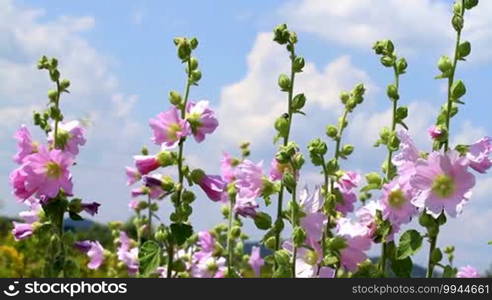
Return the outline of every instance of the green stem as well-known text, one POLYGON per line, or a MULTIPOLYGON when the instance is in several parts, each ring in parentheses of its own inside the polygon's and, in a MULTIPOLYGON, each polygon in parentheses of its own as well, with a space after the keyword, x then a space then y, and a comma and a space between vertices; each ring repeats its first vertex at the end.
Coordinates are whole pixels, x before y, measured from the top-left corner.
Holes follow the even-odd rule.
MULTIPOLYGON (((292 277, 295 278, 296 278, 296 266, 297 252, 297 248, 294 241, 293 242, 293 254, 292 273, 292 277)), ((292 224, 293 230, 298 224, 298 223, 296 211, 295 209, 292 209, 291 220, 292 218, 292 224)), ((294 188, 292 192, 292 201, 296 202, 296 193, 297 185, 294 185, 294 188)))
POLYGON ((150 195, 148 195, 148 218, 147 223, 148 229, 147 227, 148 233, 148 238, 149 240, 152 239, 152 215, 151 204, 152 204, 150 195))
POLYGON ((427 278, 432 278, 433 276, 434 265, 432 261, 432 255, 436 247, 437 239, 437 233, 435 237, 429 237, 430 242, 429 255, 428 265, 427 272, 427 278))
POLYGON ((387 250, 386 252, 387 247, 387 243, 385 242, 382 243, 381 252, 381 260, 380 269, 383 275, 384 275, 386 270, 386 266, 387 250))
MULTIPOLYGON (((453 63, 450 75, 448 79, 448 86, 447 111, 446 120, 447 138, 445 144, 444 142, 445 151, 449 150, 450 123, 451 116, 452 104, 451 90, 454 80, 459 54, 459 48, 461 37, 461 30, 458 30, 457 33, 453 63)), ((465 9, 464 6, 464 1, 462 0, 461 3, 461 10, 460 14, 463 18, 465 9)))
MULTIPOLYGON (((178 167, 179 189, 177 191, 177 199, 175 205, 175 210, 177 211, 181 205, 181 201, 183 188, 184 179, 183 166, 184 143, 186 139, 185 137, 181 137, 179 142, 178 163, 177 161, 178 167)), ((185 90, 184 100, 181 107, 181 117, 183 120, 186 116, 186 108, 188 100, 190 89, 192 83, 191 72, 191 60, 189 57, 187 61, 188 71, 189 69, 185 90)), ((172 254, 168 259, 167 278, 171 278, 172 274, 173 259, 174 259, 172 254)), ((174 244, 171 238, 168 247, 169 248, 168 253, 174 253, 174 244)))
MULTIPOLYGON (((291 52, 290 58, 291 62, 290 85, 288 93, 288 127, 286 136, 284 137, 283 144, 284 146, 288 145, 293 115, 292 108, 293 90, 295 78, 294 61, 295 57, 295 53, 294 44, 290 44, 291 52)), ((283 203, 284 187, 283 183, 281 183, 278 200, 278 205, 276 222, 282 219, 282 209, 283 203)), ((280 241, 281 231, 277 231, 275 237, 275 250, 279 250, 280 246, 280 241)))
POLYGON ((233 258, 232 237, 232 225, 234 210, 235 197, 230 197, 230 205, 228 219, 228 226, 227 243, 226 248, 228 255, 227 265, 228 269, 228 277, 233 277, 233 269, 232 271, 233 265, 233 258))

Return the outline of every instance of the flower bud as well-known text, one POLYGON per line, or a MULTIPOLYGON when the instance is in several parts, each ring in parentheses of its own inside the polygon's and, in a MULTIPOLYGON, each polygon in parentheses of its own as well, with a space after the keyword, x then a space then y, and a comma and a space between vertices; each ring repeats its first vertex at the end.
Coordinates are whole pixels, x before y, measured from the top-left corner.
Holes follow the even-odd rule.
POLYGON ((403 121, 406 117, 407 119, 408 113, 408 108, 404 106, 400 106, 402 107, 398 107, 396 111, 396 117, 397 121, 403 121))
POLYGON ((266 213, 262 212, 260 212, 256 214, 254 218, 254 222, 257 228, 262 230, 266 230, 272 227, 272 221, 271 216, 266 213))
POLYGON ((344 156, 348 156, 352 154, 354 150, 354 146, 349 144, 345 145, 344 145, 342 149, 342 153, 344 156))
POLYGON ((378 186, 382 184, 383 182, 383 180, 379 174, 375 172, 372 172, 367 174, 366 173, 365 177, 368 184, 378 185, 378 186))
POLYGON ((60 72, 56 69, 51 69, 49 73, 51 80, 55 82, 59 80, 60 76, 60 72))
POLYGON ((58 92, 55 90, 49 90, 48 93, 48 98, 49 98, 51 102, 55 102, 58 96, 58 92))
POLYGON ((39 68, 37 69, 45 69, 49 68, 49 64, 48 60, 46 56, 42 56, 38 61, 37 67, 39 68))
POLYGON ((298 56, 294 59, 293 63, 293 67, 292 65, 294 72, 300 73, 301 72, 305 65, 305 61, 303 57, 298 56))
POLYGON ((296 170, 300 170, 302 167, 305 161, 304 157, 303 157, 302 153, 299 152, 295 154, 294 155, 292 159, 292 167, 296 170))
POLYGON ((318 138, 316 138, 311 141, 308 146, 308 151, 311 153, 322 156, 326 154, 327 150, 327 146, 325 142, 318 138))
POLYGON ((304 243, 306 239, 307 235, 305 230, 301 227, 300 226, 296 226, 294 229, 293 233, 292 234, 295 248, 296 247, 301 247, 304 243))
POLYGON ((287 32, 289 33, 289 42, 292 44, 296 44, 298 42, 298 38, 296 32, 291 31, 287 32))
POLYGON ((198 65, 198 60, 194 57, 192 57, 190 58, 189 67, 192 71, 197 69, 199 64, 198 65))
POLYGON ((375 52, 378 56, 379 55, 383 54, 384 50, 384 46, 383 41, 376 41, 372 48, 375 52))
POLYGON ((477 0, 465 0, 464 3, 465 8, 469 10, 476 6, 477 5, 479 1, 477 0))
POLYGON ((171 165, 174 163, 174 159, 172 153, 168 151, 161 151, 161 152, 157 154, 157 161, 158 161, 160 166, 162 167, 166 167, 171 165))
POLYGON ((392 67, 395 63, 395 57, 386 55, 384 56, 382 56, 380 60, 383 66, 388 67, 392 67))
POLYGON ((196 39, 198 38, 193 37, 190 41, 189 43, 192 50, 193 48, 193 50, 196 49, 199 43, 200 42, 196 39))
POLYGON ((276 119, 274 126, 276 130, 277 130, 280 137, 286 137, 289 129, 289 122, 287 118, 288 116, 283 115, 276 119))
POLYGON ((331 238, 327 241, 327 245, 328 249, 335 251, 343 249, 347 246, 345 239, 342 237, 339 236, 331 238))
POLYGON ((408 66, 407 62, 405 58, 399 58, 396 63, 396 67, 398 74, 404 74, 408 66))
POLYGON ((279 25, 273 30, 274 34, 274 38, 273 40, 280 44, 286 44, 289 40, 289 33, 287 29, 287 25, 286 24, 282 24, 280 25, 279 25))
POLYGON ((458 99, 462 97, 466 92, 466 88, 464 84, 461 80, 459 80, 454 82, 453 83, 451 89, 451 95, 453 99, 458 99))
POLYGON ((190 76, 192 81, 194 82, 198 82, 201 79, 202 75, 201 71, 197 70, 195 70, 191 72, 191 76, 190 76))
POLYGON ((241 232, 241 228, 238 226, 233 226, 231 229, 231 238, 236 239, 240 236, 241 232))
POLYGON ((182 98, 178 91, 171 91, 169 94, 169 102, 173 105, 177 106, 181 105, 182 101, 182 98))
MULTIPOLYGON (((182 194, 182 198, 183 202, 188 204, 193 202, 196 198, 195 194, 192 191, 188 190, 184 190, 182 194)), ((169 178, 173 179, 170 177, 169 177, 169 178)))
POLYGON ((293 191, 296 185, 296 181, 294 175, 290 172, 286 172, 283 174, 282 181, 283 185, 290 191, 293 191))
POLYGON ((363 83, 360 83, 356 85, 352 91, 353 96, 356 97, 360 97, 364 95, 365 91, 365 87, 363 83))
POLYGON ((162 243, 166 241, 168 237, 168 235, 166 231, 161 228, 155 233, 154 237, 157 242, 162 243))
POLYGON ((400 98, 399 97, 398 90, 395 84, 389 84, 387 88, 387 96, 393 100, 396 101, 400 98))
POLYGON ((64 79, 60 82, 60 86, 61 90, 66 90, 70 85, 70 81, 66 79, 64 79))
POLYGON ((49 67, 52 69, 56 69, 58 66, 58 60, 55 58, 51 58, 49 61, 49 67))
POLYGON ((268 238, 264 241, 264 245, 269 249, 273 249, 271 250, 275 249, 276 245, 276 240, 275 236, 272 236, 268 238))
POLYGON ((326 135, 331 138, 335 139, 336 138, 338 134, 338 130, 336 126, 332 125, 328 125, 326 128, 326 135))
POLYGON ((184 40, 178 44, 178 46, 177 53, 179 58, 183 61, 184 61, 188 60, 191 54, 191 49, 189 43, 185 40, 184 40))
POLYGON ((283 74, 281 74, 278 79, 278 84, 282 91, 286 92, 289 91, 291 85, 291 81, 287 75, 283 74))
POLYGON ((339 167, 338 163, 336 159, 333 159, 329 161, 328 160, 326 168, 328 173, 330 174, 334 174, 337 170, 338 172, 339 167))
POLYGON ((438 62, 438 67, 441 72, 447 77, 448 77, 453 65, 449 57, 447 56, 441 56, 438 62))
POLYGON ((198 184, 202 181, 201 180, 205 177, 205 172, 203 170, 199 169, 195 169, 191 172, 190 176, 190 180, 191 179, 193 183, 198 184))
POLYGON ((471 53, 471 44, 467 41, 466 41, 462 43, 458 46, 458 58, 462 60, 471 53))
POLYGON ((346 108, 350 111, 352 111, 357 105, 357 101, 353 98, 351 98, 345 105, 346 108))
POLYGON ((301 110, 304 106, 306 102, 306 98, 304 94, 302 93, 300 94, 298 94, 293 98, 292 103, 292 109, 296 111, 301 110))
POLYGON ((457 14, 455 14, 452 19, 452 23, 453 27, 456 31, 461 31, 463 28, 464 24, 464 20, 462 16, 457 14))
POLYGON ((340 93, 340 99, 343 104, 347 104, 346 103, 350 98, 350 94, 347 92, 344 91, 340 93))

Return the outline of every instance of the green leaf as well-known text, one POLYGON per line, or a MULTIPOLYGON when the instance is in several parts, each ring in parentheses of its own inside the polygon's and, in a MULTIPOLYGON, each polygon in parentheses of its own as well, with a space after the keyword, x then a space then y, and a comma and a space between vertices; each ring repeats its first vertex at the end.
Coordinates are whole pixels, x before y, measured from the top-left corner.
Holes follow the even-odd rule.
POLYGON ((83 219, 80 215, 74 212, 70 211, 69 210, 69 215, 70 219, 74 220, 75 221, 82 221, 83 219))
POLYGON ((451 265, 446 265, 444 268, 443 274, 442 277, 445 278, 452 278, 456 277, 457 271, 457 269, 450 266, 451 265))
POLYGON ((405 278, 411 277, 411 273, 413 268, 413 263, 410 257, 408 255, 405 259, 397 260, 392 260, 391 267, 392 271, 394 272, 396 276, 401 277, 407 277, 405 278))
POLYGON ((140 274, 145 277, 154 272, 160 263, 161 255, 161 249, 158 243, 154 241, 149 240, 142 244, 139 251, 140 274))
POLYGON ((402 260, 414 254, 421 248, 423 239, 419 232, 415 230, 408 230, 400 237, 400 241, 397 249, 396 256, 396 260, 402 260))
POLYGON ((174 223, 170 225, 172 235, 175 241, 178 245, 182 245, 193 233, 193 227, 190 225, 182 223, 174 223))
POLYGON ((490 241, 489 240, 488 245, 492 245, 492 241, 490 241))
POLYGON ((258 229, 265 230, 271 228, 272 224, 272 220, 271 216, 263 212, 260 212, 255 216, 254 221, 255 224, 258 229))
POLYGON ((437 264, 438 263, 442 260, 443 256, 441 250, 439 248, 435 248, 432 253, 431 256, 431 260, 433 264, 437 264))

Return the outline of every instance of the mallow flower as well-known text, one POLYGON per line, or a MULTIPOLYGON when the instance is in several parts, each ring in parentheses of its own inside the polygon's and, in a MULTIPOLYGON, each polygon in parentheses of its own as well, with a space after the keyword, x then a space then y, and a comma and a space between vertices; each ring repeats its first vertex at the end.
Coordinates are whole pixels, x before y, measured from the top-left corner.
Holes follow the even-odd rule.
POLYGON ((157 115, 155 119, 150 119, 149 124, 153 132, 153 136, 152 140, 155 144, 164 146, 168 148, 171 148, 176 146, 181 138, 185 137, 190 134, 190 128, 188 122, 180 117, 180 113, 177 108, 173 106, 173 107, 168 110, 157 115))
MULTIPOLYGON (((75 120, 67 122, 60 122, 58 126, 58 142, 63 150, 68 152, 76 156, 79 152, 79 146, 83 146, 86 142, 85 133, 85 129, 78 120, 75 120)), ((54 139, 54 133, 50 132, 48 136, 48 141, 50 145, 53 145, 54 139)))
POLYGON ((262 192, 264 176, 262 166, 262 162, 256 164, 249 160, 245 160, 237 166, 235 174, 236 182, 236 186, 238 190, 239 194, 246 195, 253 197, 258 197, 262 192))
POLYGON ((300 194, 300 199, 299 203, 304 213, 304 216, 300 218, 300 223, 301 227, 305 230, 307 235, 307 239, 317 243, 322 238, 322 234, 326 225, 327 219, 326 215, 321 212, 323 204, 323 200, 321 196, 319 187, 316 187, 312 194, 308 192, 310 191, 306 188, 303 189, 300 194))
POLYGON ((208 255, 203 257, 191 266, 191 273, 193 277, 198 278, 223 278, 227 269, 226 264, 226 259, 223 257, 215 257, 211 255, 208 255))
MULTIPOLYGON (((292 173, 293 173, 292 167, 290 164, 286 163, 281 163, 275 158, 274 158, 271 163, 270 167, 271 169, 270 170, 269 179, 273 181, 282 180, 283 176, 286 171, 292 173)), ((296 179, 299 175, 297 170, 295 175, 296 179)))
POLYGON ((402 130, 397 133, 400 143, 400 149, 398 153, 394 155, 392 162, 397 168, 399 177, 400 177, 400 182, 404 182, 409 181, 411 176, 415 173, 415 163, 420 159, 420 153, 415 144, 413 140, 409 134, 407 130, 402 130))
POLYGON ((127 178, 127 184, 128 186, 132 185, 137 182, 142 178, 142 175, 137 169, 129 167, 127 167, 126 166, 125 171, 127 178))
POLYGON ((458 272, 456 276, 458 278, 479 278, 481 277, 477 269, 469 265, 466 266, 462 267, 461 267, 458 272))
POLYGON ((101 205, 101 204, 96 202, 93 202, 89 203, 81 203, 81 206, 83 210, 84 211, 92 216, 93 216, 98 213, 98 210, 101 205))
POLYGON ((240 161, 236 161, 229 153, 225 152, 224 152, 221 159, 220 164, 221 175, 223 180, 228 183, 229 183, 235 180, 235 176, 236 168, 240 161))
POLYGON ((492 165, 492 161, 490 158, 490 154, 492 151, 492 137, 484 137, 473 144, 469 146, 468 152, 466 156, 469 162, 469 166, 479 173, 485 173, 492 165))
POLYGON ((15 195, 20 199, 26 199, 35 193, 38 198, 46 197, 53 198, 57 196, 61 189, 66 195, 72 195, 72 190, 73 186, 71 178, 71 174, 68 168, 73 164, 73 157, 65 152, 57 149, 49 150, 44 147, 40 147, 38 152, 26 157, 22 166, 11 173, 10 181, 14 189, 15 195))
POLYGON ((118 259, 124 263, 127 267, 128 272, 130 275, 134 275, 138 272, 139 268, 138 251, 138 247, 132 247, 132 243, 125 231, 121 231, 118 241, 120 245, 117 250, 118 259))
POLYGON ((256 198, 254 195, 250 195, 252 196, 238 194, 236 196, 234 208, 233 208, 235 213, 244 217, 249 217, 253 218, 257 215, 256 209, 258 209, 260 205, 256 202, 256 198))
POLYGON ((199 143, 205 139, 205 135, 213 133, 218 126, 218 122, 213 111, 209 107, 209 102, 201 100, 196 103, 191 101, 187 103, 186 114, 186 119, 190 125, 192 133, 195 139, 199 143))
MULTIPOLYGON (((317 243, 310 249, 303 247, 297 248, 295 266, 296 271, 295 278, 333 278, 335 273, 334 269, 327 267, 323 267, 319 268, 319 264, 322 260, 323 257, 321 247, 317 243)), ((282 244, 283 248, 292 253, 293 251, 293 246, 291 241, 286 241, 282 244)))
MULTIPOLYGON (((368 202, 363 206, 356 210, 355 213, 358 223, 363 226, 367 227, 367 235, 372 241, 376 237, 377 227, 377 211, 383 211, 383 209, 380 201, 373 201, 368 202)), ((386 241, 391 241, 394 239, 394 235, 399 232, 401 226, 397 223, 391 223, 391 231, 386 238, 386 241)))
POLYGON ((21 223, 13 221, 13 226, 12 233, 14 237, 15 240, 17 241, 30 237, 34 232, 34 227, 33 223, 21 223))
POLYGON ((408 182, 404 183, 400 183, 399 179, 395 178, 390 182, 384 185, 382 190, 382 194, 380 199, 382 211, 382 215, 384 219, 388 219, 393 224, 404 224, 409 223, 414 215, 418 212, 417 207, 414 206, 411 201, 414 197, 415 191, 408 182))
POLYGON ((104 251, 105 251, 101 244, 100 245, 99 241, 94 241, 86 240, 84 241, 78 241, 75 243, 75 247, 84 253, 86 253, 90 260, 87 266, 88 268, 93 270, 97 269, 101 266, 104 261, 104 251))
POLYGON ((251 252, 248 262, 255 274, 255 276, 260 277, 261 273, 261 267, 265 264, 264 260, 261 256, 261 248, 256 246, 253 246, 251 252))
POLYGON ((227 196, 225 192, 226 188, 226 182, 223 181, 221 176, 215 175, 204 175, 198 180, 198 184, 208 197, 211 200, 216 202, 223 201, 227 200, 227 196))
POLYGON ((18 164, 22 164, 24 158, 29 155, 38 152, 38 144, 32 140, 31 134, 29 130, 25 125, 21 125, 21 127, 14 135, 15 140, 16 138, 17 144, 17 152, 12 159, 18 164))
POLYGON ((411 186, 419 191, 412 201, 414 205, 420 208, 426 208, 429 213, 436 217, 444 210, 449 216, 455 217, 460 214, 464 205, 471 196, 471 190, 475 184, 475 177, 467 169, 467 161, 465 157, 460 157, 457 151, 452 150, 445 153, 431 152, 426 160, 419 160, 415 166, 415 174, 411 177, 410 182, 411 186))
POLYGON ((337 202, 335 206, 335 210, 341 213, 343 214, 341 215, 346 215, 354 210, 354 205, 357 200, 357 196, 354 191, 353 191, 345 186, 338 183, 335 183, 335 188, 337 188, 340 193, 341 197, 341 202, 337 202))
MULTIPOLYGON (((135 155, 134 158, 136 168, 138 173, 142 175, 145 175, 157 169, 161 166, 158 159, 156 155, 135 155)), ((138 175, 134 173, 130 175, 137 177, 138 175)), ((133 179, 129 181, 133 183, 133 179)))
POLYGON ((341 265, 347 270, 352 272, 356 270, 359 263, 363 262, 367 257, 365 252, 369 250, 371 246, 371 239, 368 234, 368 228, 360 223, 351 221, 350 219, 344 218, 340 218, 337 223, 336 231, 336 235, 343 237, 345 241, 345 245, 340 251, 340 255, 341 265))

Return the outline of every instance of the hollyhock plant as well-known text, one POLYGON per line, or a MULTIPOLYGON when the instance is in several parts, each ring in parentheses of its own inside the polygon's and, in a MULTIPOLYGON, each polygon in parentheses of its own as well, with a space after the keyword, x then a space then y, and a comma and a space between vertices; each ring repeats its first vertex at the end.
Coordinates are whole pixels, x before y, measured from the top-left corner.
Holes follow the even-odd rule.
POLYGON ((125 172, 127 176, 127 185, 130 186, 134 184, 139 181, 142 177, 142 174, 136 169, 130 167, 126 167, 125 170, 125 172))
POLYGON ((195 139, 199 143, 205 139, 205 135, 213 133, 218 126, 218 122, 213 111, 209 107, 209 102, 201 100, 196 103, 191 101, 187 104, 186 115, 186 119, 190 125, 192 133, 195 139))
POLYGON ((336 207, 335 205, 335 210, 343 214, 343 215, 347 215, 349 213, 354 211, 354 204, 356 203, 357 199, 357 195, 352 190, 348 189, 344 186, 337 183, 336 182, 335 186, 339 191, 341 195, 341 199, 339 199, 343 202, 337 202, 336 207))
POLYGON ((164 146, 168 148, 172 148, 176 146, 180 139, 190 134, 190 127, 188 123, 180 117, 178 109, 176 107, 172 107, 167 111, 159 113, 156 118, 149 121, 150 126, 153 131, 153 136, 152 140, 155 144, 164 146))
POLYGON ((191 271, 191 275, 196 278, 223 278, 225 275, 227 269, 226 264, 226 259, 222 257, 217 258, 211 255, 206 255, 192 265, 191 271))
MULTIPOLYGON (((372 239, 376 238, 377 224, 377 211, 383 211, 383 209, 380 201, 370 201, 355 211, 355 214, 359 223, 364 226, 368 229, 367 236, 372 239)), ((386 237, 386 241, 393 241, 395 235, 399 232, 400 228, 400 224, 396 223, 391 223, 391 232, 386 237)))
POLYGON ((405 224, 410 222, 412 218, 418 211, 411 201, 414 197, 415 191, 410 185, 409 183, 399 183, 398 177, 383 186, 382 194, 380 199, 383 217, 384 219, 388 219, 392 224, 405 224))
POLYGON ((443 132, 442 128, 436 125, 432 125, 428 130, 428 132, 430 136, 433 140, 438 140, 443 137, 443 132))
POLYGON ((226 186, 226 182, 223 181, 221 176, 215 175, 204 175, 198 180, 198 184, 206 194, 210 200, 217 202, 221 202, 226 200, 226 196, 225 192, 226 186))
POLYGON ((14 228, 12 229, 12 233, 16 241, 22 240, 29 237, 33 235, 34 229, 34 225, 31 223, 21 223, 13 221, 14 228))
POLYGON ((456 276, 458 278, 479 278, 481 277, 477 269, 469 265, 466 266, 462 267, 461 267, 458 272, 456 276))
POLYGON ((492 160, 490 159, 490 155, 492 152, 492 138, 488 137, 484 137, 473 144, 469 146, 469 150, 466 156, 469 162, 469 166, 479 173, 485 173, 492 165, 492 160))
POLYGON ((431 152, 426 160, 419 160, 415 166, 415 173, 411 178, 410 182, 411 186, 420 191, 411 202, 419 208, 426 208, 429 213, 436 217, 444 210, 449 216, 455 217, 461 213, 463 206, 469 199, 471 195, 471 190, 475 184, 475 177, 467 169, 468 167, 466 158, 460 157, 458 152, 452 150, 446 153, 431 152))
POLYGON ((27 174, 22 167, 18 168, 11 172, 9 176, 9 180, 13 190, 13 193, 19 201, 23 201, 28 198, 32 196, 35 192, 35 191, 34 187, 30 187, 26 186, 26 183, 28 175, 27 174))
POLYGON ((301 226, 305 230, 307 235, 307 239, 318 242, 322 236, 324 228, 325 228, 327 219, 326 215, 321 212, 323 204, 323 200, 321 196, 319 187, 316 187, 313 193, 311 195, 306 187, 300 192, 300 201, 299 203, 304 213, 304 216, 300 218, 300 222, 301 226))
MULTIPOLYGON (((157 156, 153 155, 136 155, 134 156, 135 166, 139 174, 144 175, 145 175, 159 168, 160 164, 157 158, 157 156)), ((133 176, 137 177, 138 175, 135 173, 128 175, 128 173, 127 172, 128 177, 133 176)), ((132 180, 128 180, 133 183, 133 178, 132 180)))
POLYGON ((104 261, 104 249, 98 241, 94 241, 87 240, 83 241, 79 241, 75 243, 75 247, 81 251, 81 252, 86 253, 90 260, 87 266, 89 269, 96 270, 101 266, 104 261))
MULTIPOLYGON (((327 267, 319 267, 319 263, 323 260, 322 251, 319 245, 315 244, 312 249, 310 249, 303 247, 297 248, 297 252, 296 256, 295 267, 296 272, 295 277, 298 278, 333 278, 335 273, 334 269, 327 267)), ((283 248, 292 253, 293 249, 292 241, 287 241, 283 243, 283 248)))
POLYGON ((22 164, 22 162, 25 157, 38 151, 38 143, 33 141, 29 129, 25 125, 21 125, 21 128, 15 133, 14 137, 17 141, 17 146, 18 150, 13 159, 17 164, 22 164))
MULTIPOLYGON (((271 161, 270 169, 271 167, 269 176, 270 180, 274 181, 281 180, 285 172, 288 171, 291 173, 294 173, 290 164, 283 163, 277 162, 279 161, 275 158, 271 161)), ((297 170, 295 178, 296 177, 297 179, 299 175, 297 170)))
MULTIPOLYGON (((58 133, 61 146, 62 149, 76 156, 79 152, 79 146, 83 146, 86 142, 85 133, 85 128, 81 125, 80 121, 75 120, 64 123, 59 123, 58 133)), ((51 146, 54 142, 54 138, 53 134, 48 134, 48 141, 51 146)))
POLYGON ((261 273, 261 269, 262 267, 265 263, 264 259, 261 256, 261 248, 256 246, 253 246, 251 252, 248 262, 254 272, 255 276, 260 277, 261 273))
POLYGON ((236 168, 239 163, 239 162, 232 157, 229 153, 225 152, 224 151, 220 164, 221 174, 222 178, 225 182, 229 183, 235 180, 236 168))
POLYGON ((338 184, 347 190, 351 190, 355 188, 359 185, 360 181, 360 174, 356 172, 350 171, 348 171, 343 173, 343 174, 338 181, 338 184))
POLYGON ((340 218, 337 223, 336 234, 344 238, 346 243, 344 248, 340 252, 341 265, 347 270, 352 272, 357 270, 358 264, 364 261, 367 257, 365 252, 369 250, 371 246, 371 240, 368 234, 368 228, 360 223, 351 221, 350 219, 344 218, 340 218))
POLYGON ((409 181, 411 176, 415 173, 415 163, 420 159, 420 153, 413 140, 409 134, 407 130, 400 130, 398 133, 398 137, 400 141, 400 151, 393 157, 392 162, 397 168, 399 177, 401 182, 409 181))
POLYGON ((138 255, 138 247, 131 247, 132 243, 131 239, 128 236, 125 231, 121 231, 118 241, 120 245, 117 250, 118 259, 124 263, 127 267, 128 272, 130 275, 134 275, 138 272, 139 268, 138 255))
POLYGON ((263 185, 264 175, 262 167, 262 162, 256 164, 249 160, 245 160, 237 166, 235 177, 236 177, 236 186, 239 192, 239 194, 258 197, 261 193, 263 185))
POLYGON ((84 211, 92 216, 93 216, 98 213, 98 210, 101 205, 102 204, 95 202, 91 202, 93 203, 81 203, 81 204, 83 211, 84 211))
POLYGON ((71 174, 68 168, 73 165, 73 159, 71 155, 57 149, 49 150, 44 147, 40 147, 38 152, 28 156, 24 160, 24 164, 20 167, 21 172, 14 170, 13 177, 11 174, 11 184, 13 185, 15 194, 19 199, 23 199, 26 195, 36 193, 37 197, 45 197, 52 198, 56 197, 61 189, 66 195, 71 195, 73 186, 71 178, 71 174), (21 176, 24 180, 25 191, 30 191, 27 193, 23 193, 22 189, 17 189, 21 176))
POLYGON ((235 201, 234 207, 233 209, 235 213, 244 217, 249 217, 253 218, 257 215, 257 211, 256 211, 259 207, 259 205, 255 200, 256 197, 254 195, 250 197, 244 195, 238 194, 235 201))

